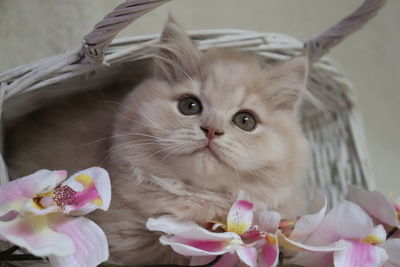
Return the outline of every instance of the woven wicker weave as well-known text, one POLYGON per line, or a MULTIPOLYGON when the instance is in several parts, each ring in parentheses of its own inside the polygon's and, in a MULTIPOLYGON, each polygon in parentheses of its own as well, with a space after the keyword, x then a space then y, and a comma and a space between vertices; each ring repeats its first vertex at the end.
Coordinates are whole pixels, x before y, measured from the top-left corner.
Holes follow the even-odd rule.
MULTIPOLYGON (((311 144, 313 155, 313 166, 310 170, 310 181, 326 193, 332 204, 336 203, 346 191, 348 182, 369 188, 373 182, 368 166, 368 157, 364 149, 365 145, 363 130, 358 113, 353 100, 351 83, 339 72, 330 59, 322 57, 328 50, 367 22, 384 4, 386 0, 366 0, 361 7, 352 14, 319 36, 305 43, 283 34, 265 33, 237 30, 209 30, 189 32, 190 36, 201 50, 206 50, 211 47, 234 47, 242 50, 253 51, 270 62, 282 61, 301 53, 307 48, 312 65, 310 72, 308 87, 311 91, 326 107, 327 111, 321 111, 310 105, 303 105, 302 120, 303 128, 311 144)), ((84 38, 83 48, 16 68, 0 75, 0 110, 3 122, 15 119, 47 103, 56 96, 71 94, 78 91, 95 89, 102 85, 106 85, 111 78, 123 75, 123 67, 146 63, 151 60, 154 49, 154 45, 158 40, 158 35, 152 35, 112 40, 118 32, 145 13, 165 3, 167 0, 129 0, 119 6, 95 26, 94 30, 84 38)), ((5 184, 8 180, 6 164, 1 156, 0 161, 0 182, 5 184)))

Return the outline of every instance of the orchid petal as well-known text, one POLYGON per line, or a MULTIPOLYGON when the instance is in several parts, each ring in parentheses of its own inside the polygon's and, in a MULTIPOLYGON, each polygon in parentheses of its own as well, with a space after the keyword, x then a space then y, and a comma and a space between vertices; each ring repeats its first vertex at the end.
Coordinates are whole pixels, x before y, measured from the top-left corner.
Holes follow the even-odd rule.
POLYGON ((164 236, 160 236, 160 243, 164 245, 169 245, 177 253, 181 255, 188 256, 197 256, 216 255, 220 255, 224 254, 228 252, 234 252, 238 246, 234 244, 233 246, 226 243, 225 240, 201 240, 189 238, 185 238, 174 236, 170 237, 164 236))
POLYGON ((236 252, 241 261, 247 265, 253 267, 257 267, 257 249, 253 247, 250 247, 240 246, 237 250, 236 252))
POLYGON ((50 216, 50 227, 54 230, 70 237, 76 249, 74 254, 66 256, 60 256, 50 255, 49 258, 51 265, 56 267, 69 266, 83 267, 96 266, 107 260, 109 255, 108 250, 108 245, 106 237, 104 233, 100 228, 100 227, 90 220, 83 217, 68 217, 57 215, 50 216))
POLYGON ((237 245, 241 245, 242 243, 240 236, 236 234, 231 232, 217 233, 210 232, 200 227, 199 228, 195 228, 181 233, 177 236, 184 238, 186 237, 190 237, 190 239, 199 241, 212 242, 216 241, 217 242, 231 243, 237 245))
POLYGON ((350 239, 361 240, 373 231, 373 226, 372 219, 355 203, 347 201, 344 201, 331 210, 324 218, 319 226, 310 236, 306 241, 307 244, 316 245, 325 245, 333 243, 341 239, 350 239))
POLYGON ((196 240, 221 241, 225 240, 236 240, 236 243, 241 243, 241 237, 235 233, 231 232, 215 233, 211 232, 192 222, 181 222, 169 216, 163 216, 157 219, 150 218, 147 223, 146 226, 149 230, 154 231, 159 231, 178 236, 184 238, 189 237, 196 240), (163 225, 162 223, 168 223, 163 225), (172 225, 169 223, 174 223, 172 225))
POLYGON ((0 239, 6 240, 16 245, 24 248, 34 255, 39 256, 46 256, 51 254, 61 256, 66 256, 75 252, 75 248, 73 242, 68 236, 53 231, 48 225, 48 216, 28 216, 18 217, 12 221, 0 223, 0 239))
POLYGON ((184 222, 178 220, 174 217, 172 216, 167 215, 154 219, 156 218, 149 218, 146 224, 146 228, 150 230, 151 231, 157 231, 166 233, 169 235, 173 235, 181 233, 191 229, 200 227, 199 225, 193 222, 188 221, 184 221, 184 222))
POLYGON ((232 206, 228 214, 227 223, 227 228, 229 232, 234 232, 238 234, 242 234, 246 232, 250 227, 252 223, 253 217, 253 205, 251 202, 244 200, 237 200, 232 206))
POLYGON ((66 214, 77 215, 84 215, 98 209, 107 210, 109 207, 111 199, 111 186, 108 172, 104 169, 99 167, 93 167, 79 172, 73 175, 65 181, 62 185, 76 192, 72 197, 73 204, 69 204, 64 207, 64 211, 66 214))
POLYGON ((389 258, 388 262, 394 266, 400 266, 400 252, 399 254, 400 248, 400 239, 396 238, 392 238, 394 239, 390 239, 379 245, 381 247, 386 250, 386 254, 387 253, 389 258))
POLYGON ((334 267, 377 267, 381 266, 388 258, 388 256, 384 249, 377 246, 374 246, 363 242, 355 241, 345 241, 350 244, 345 250, 334 252, 334 267))
POLYGON ((374 191, 368 192, 354 186, 349 186, 349 190, 347 195, 347 199, 361 206, 368 214, 382 222, 391 226, 397 227, 399 224, 397 216, 397 212, 393 203, 389 199, 386 195, 378 191, 374 191))
POLYGON ((278 235, 279 245, 289 251, 300 251, 321 252, 332 252, 339 251, 345 249, 348 245, 347 243, 341 240, 335 242, 331 244, 322 246, 314 246, 301 243, 290 239, 281 233, 278 233, 278 235))
POLYGON ((58 171, 40 170, 32 174, 12 181, 8 183, 4 184, 0 186, 0 217, 12 210, 21 211, 24 205, 26 200, 34 197, 38 194, 43 192, 47 192, 52 190, 66 178, 67 173, 64 171, 58 171))
POLYGON ((325 198, 321 196, 317 196, 320 200, 317 202, 322 203, 323 203, 322 207, 319 207, 319 211, 315 213, 303 216, 297 221, 291 234, 290 235, 290 239, 298 241, 302 241, 306 239, 312 232, 314 232, 319 225, 323 219, 325 215, 327 207, 327 202, 325 198))
POLYGON ((363 239, 362 241, 371 244, 376 245, 381 243, 385 241, 387 235, 385 230, 383 226, 381 225, 379 225, 374 227, 373 232, 363 239))
POLYGON ((10 200, 8 203, 4 203, 4 205, 0 206, 0 221, 9 221, 11 217, 12 219, 20 215, 19 211, 21 211, 23 207, 26 202, 26 200, 22 200, 18 201, 16 200, 12 200, 14 196, 7 196, 7 193, 1 191, 1 187, 0 189, 0 198, 10 200), (17 215, 15 216, 10 216, 10 214, 17 215))
POLYGON ((279 224, 281 220, 281 218, 280 214, 274 211, 264 211, 259 213, 257 219, 257 223, 261 228, 262 229, 267 232, 274 233, 278 230, 279 224))
POLYGON ((192 222, 181 222, 170 216, 163 216, 157 219, 150 218, 145 225, 150 231, 161 231, 173 236, 169 237, 165 236, 160 236, 160 242, 165 245, 170 245, 174 251, 182 255, 189 256, 219 255, 228 252, 234 251, 236 247, 242 244, 240 236, 235 233, 230 232, 218 233, 211 232, 192 222))
POLYGON ((267 237, 265 244, 262 249, 260 256, 260 266, 267 267, 276 267, 279 261, 279 247, 277 238, 273 235, 269 235, 269 238, 267 237))

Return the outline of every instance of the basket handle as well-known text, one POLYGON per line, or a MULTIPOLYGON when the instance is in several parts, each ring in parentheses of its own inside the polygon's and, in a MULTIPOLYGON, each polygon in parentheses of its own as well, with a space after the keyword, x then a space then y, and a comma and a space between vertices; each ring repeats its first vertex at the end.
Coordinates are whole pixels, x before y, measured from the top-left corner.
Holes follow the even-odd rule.
MULTIPOLYGON (((102 63, 105 55, 105 50, 119 32, 131 23, 143 15, 171 0, 127 0, 119 5, 100 22, 95 25, 93 30, 84 37, 83 45, 81 49, 81 53, 84 58, 81 62, 87 63, 98 64, 102 63)), ((376 16, 378 12, 386 2, 386 0, 365 0, 361 6, 348 16, 343 19, 338 23, 328 29, 320 35, 305 42, 305 47, 311 61, 316 61, 324 55, 328 53, 330 49, 342 41, 348 36, 361 28, 371 19, 376 16)))
POLYGON ((83 57, 81 62, 85 63, 98 64, 102 63, 104 58, 106 49, 118 33, 131 23, 143 15, 164 4, 170 0, 126 0, 125 2, 119 5, 110 13, 103 18, 103 20, 96 24, 91 32, 84 37, 81 53, 83 57))
POLYGON ((387 0, 365 0, 362 5, 358 8, 352 13, 343 19, 338 23, 332 26, 320 35, 305 42, 305 49, 307 50, 310 60, 314 62, 321 58, 324 55, 328 53, 330 49, 342 41, 348 36, 360 29, 371 19, 376 16, 379 10, 383 7, 387 0))

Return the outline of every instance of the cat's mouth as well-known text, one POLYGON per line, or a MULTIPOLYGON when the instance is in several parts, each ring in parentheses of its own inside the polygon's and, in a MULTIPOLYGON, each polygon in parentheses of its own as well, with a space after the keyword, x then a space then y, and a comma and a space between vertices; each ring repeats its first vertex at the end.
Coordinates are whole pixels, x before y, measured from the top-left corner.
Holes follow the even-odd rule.
POLYGON ((200 148, 193 152, 193 154, 198 153, 202 153, 209 154, 216 159, 220 161, 222 160, 220 158, 214 150, 210 145, 211 144, 207 144, 206 146, 200 148))

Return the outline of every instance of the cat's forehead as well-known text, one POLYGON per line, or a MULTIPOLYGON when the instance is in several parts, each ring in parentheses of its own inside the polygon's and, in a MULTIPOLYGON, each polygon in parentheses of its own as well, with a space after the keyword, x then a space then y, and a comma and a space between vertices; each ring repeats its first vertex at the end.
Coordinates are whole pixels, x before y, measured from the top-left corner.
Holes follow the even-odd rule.
POLYGON ((228 107, 231 106, 242 106, 250 103, 255 104, 260 102, 260 89, 266 86, 265 83, 264 74, 261 69, 257 66, 252 65, 245 62, 229 61, 219 60, 221 61, 215 61, 209 65, 205 73, 200 90, 201 95, 213 104, 217 104, 228 107))

